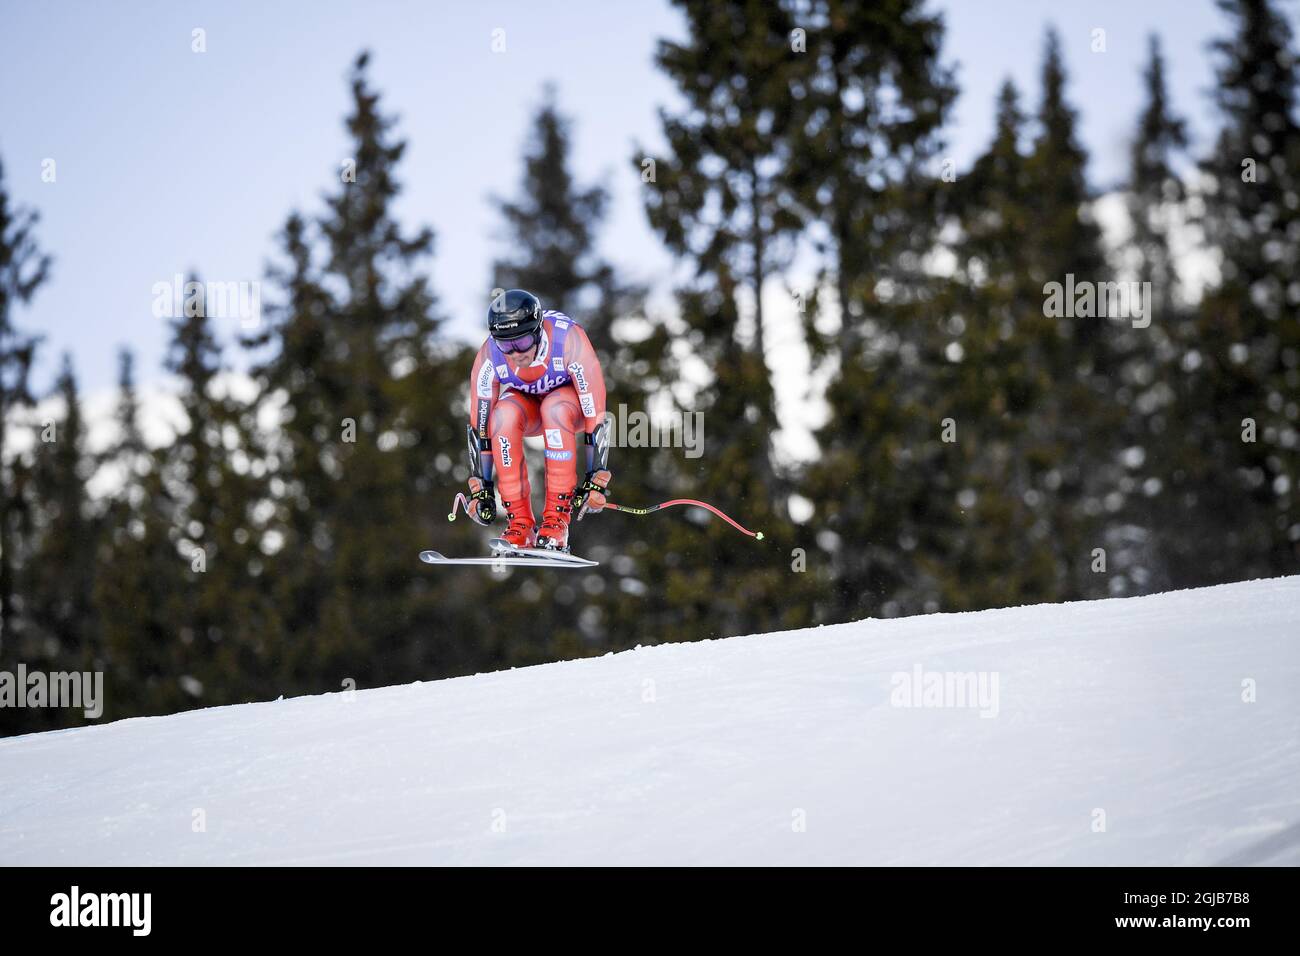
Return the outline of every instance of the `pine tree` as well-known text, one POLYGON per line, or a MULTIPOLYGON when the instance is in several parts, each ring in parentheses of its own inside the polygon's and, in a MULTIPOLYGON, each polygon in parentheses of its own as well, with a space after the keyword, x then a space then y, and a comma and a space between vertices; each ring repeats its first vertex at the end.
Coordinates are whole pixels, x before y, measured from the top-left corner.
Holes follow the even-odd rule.
POLYGON ((700 527, 682 521, 654 529, 655 544, 665 559, 650 571, 645 584, 665 599, 654 625, 658 635, 714 636, 747 632, 812 620, 813 576, 791 577, 786 556, 797 546, 786 508, 790 480, 777 465, 772 440, 778 428, 763 295, 789 261, 802 224, 790 179, 797 118, 793 95, 809 65, 791 41, 794 24, 787 7, 756 2, 706 3, 680 2, 691 33, 684 42, 660 41, 655 61, 676 85, 685 106, 675 114, 660 110, 667 151, 655 157, 640 149, 633 161, 646 182, 644 197, 650 224, 694 276, 677 294, 680 347, 703 372, 708 383, 677 399, 681 414, 702 413, 707 435, 704 456, 680 462, 668 480, 672 494, 714 500, 769 536, 764 544, 746 541, 717 520, 700 527))
MULTIPOLYGON (((1045 276, 1057 276, 1073 270, 1077 275, 1105 277, 1105 265, 1100 247, 1100 229, 1085 208, 1091 197, 1086 182, 1087 155, 1076 136, 1077 112, 1066 100, 1065 89, 1067 80, 1059 35, 1055 29, 1048 29, 1041 75, 1042 94, 1036 120, 1038 130, 1027 163, 1027 172, 1032 184, 1032 205, 1037 218, 1036 228, 1047 242, 1036 250, 1038 267, 1045 276)), ((1078 340, 1096 337, 1099 326, 1095 323, 1079 322, 1073 324, 1073 337, 1078 340)))
POLYGON ((143 435, 131 352, 122 350, 119 362, 119 397, 115 416, 116 438, 100 457, 100 465, 114 476, 113 490, 105 502, 92 607, 102 633, 96 666, 105 672, 106 700, 103 721, 130 716, 172 713, 193 705, 194 701, 179 679, 184 673, 183 645, 179 634, 188 609, 183 560, 176 547, 178 505, 164 476, 164 454, 147 446, 143 435))
POLYGON ((1060 580, 1059 600, 1107 594, 1106 578, 1092 570, 1092 556, 1098 547, 1114 547, 1107 517, 1123 508, 1116 440, 1129 412, 1114 396, 1120 346, 1119 320, 1069 310, 1041 324, 1048 283, 1067 284, 1070 277, 1099 284, 1110 281, 1111 273, 1101 248, 1100 229, 1092 217, 1086 175, 1087 156, 1076 135, 1077 114, 1065 98, 1066 76, 1057 32, 1048 31, 1042 74, 1042 98, 1037 117, 1038 133, 1026 162, 1031 194, 1030 275, 1043 291, 1038 317, 1025 317, 1035 341, 1033 358, 1052 384, 1032 413, 1025 453, 1039 462, 1032 480, 1043 510, 1050 516, 1051 534, 1060 580))
MULTIPOLYGON (((778 427, 766 339, 764 296, 770 281, 789 262, 800 223, 783 172, 790 168, 794 119, 792 92, 806 62, 792 47, 793 20, 782 5, 749 0, 713 3, 702 0, 679 0, 691 33, 686 42, 660 41, 655 62, 675 83, 686 105, 677 115, 659 112, 667 155, 653 158, 653 179, 644 191, 647 216, 671 252, 693 266, 699 284, 681 303, 692 353, 705 362, 717 378, 709 402, 714 415, 731 423, 730 449, 746 449, 735 461, 773 491, 776 471, 769 445, 778 427), (740 334, 746 304, 752 329, 747 342, 740 334)), ((644 174, 647 152, 641 150, 635 161, 644 174)))
POLYGON ((1300 505, 1297 501, 1297 421, 1300 417, 1300 284, 1296 280, 1300 257, 1300 128, 1297 124, 1297 62, 1290 25, 1274 4, 1263 0, 1220 0, 1234 34, 1217 42, 1216 98, 1224 123, 1214 149, 1202 165, 1210 181, 1204 221, 1207 236, 1221 256, 1221 280, 1201 300, 1193 341, 1183 347, 1178 400, 1169 427, 1185 441, 1184 452, 1168 479, 1182 512, 1199 515, 1200 544, 1178 537, 1176 585, 1186 586, 1293 572, 1300 553, 1300 505))
POLYGON ((1182 456, 1184 437, 1169 430, 1169 414, 1183 376, 1178 364, 1184 344, 1195 335, 1187 310, 1178 294, 1179 276, 1170 241, 1175 222, 1187 220, 1187 192, 1176 166, 1189 145, 1184 120, 1173 111, 1165 82, 1165 63, 1156 35, 1149 40, 1149 59, 1143 75, 1146 99, 1131 146, 1127 202, 1133 231, 1128 247, 1134 280, 1150 284, 1152 317, 1147 328, 1118 330, 1122 361, 1117 398, 1131 409, 1118 440, 1125 449, 1126 475, 1120 480, 1128 500, 1125 516, 1137 532, 1127 549, 1134 556, 1120 556, 1120 573, 1130 575, 1138 588, 1161 590, 1171 587, 1170 566, 1187 560, 1176 540, 1185 537, 1185 519, 1169 491, 1170 478, 1182 456))
MULTIPOLYGON (((493 264, 493 288, 522 287, 537 294, 548 308, 566 309, 580 318, 596 303, 595 278, 603 265, 596 252, 596 232, 607 211, 609 196, 603 187, 595 185, 581 189, 574 181, 570 167, 571 123, 559 113, 554 86, 548 86, 523 147, 524 168, 519 197, 515 200, 493 199, 506 224, 503 239, 511 252, 493 264)), ((608 335, 608 329, 590 328, 588 335, 608 335)))
POLYGON ((946 185, 935 164, 942 146, 941 129, 957 94, 951 68, 941 62, 944 22, 917 0, 885 0, 868 4, 853 0, 815 0, 790 6, 795 24, 806 32, 808 68, 797 78, 799 120, 791 180, 814 226, 813 237, 829 256, 828 270, 839 312, 839 357, 855 361, 887 299, 895 298, 898 288, 919 282, 915 260, 931 247, 936 209, 946 185))
POLYGON ((368 55, 357 59, 351 78, 353 109, 346 121, 356 169, 328 195, 326 213, 315 222, 291 215, 281 236, 285 262, 271 276, 286 292, 268 327, 249 344, 272 350, 253 370, 267 403, 282 403, 279 427, 266 452, 273 461, 274 517, 259 537, 284 635, 277 676, 282 691, 336 688, 347 678, 364 687, 426 673, 441 675, 470 672, 492 656, 472 627, 478 610, 474 587, 430 582, 415 557, 438 534, 449 550, 468 549, 469 530, 445 525, 446 500, 466 475, 455 472, 464 455, 464 352, 437 341, 440 322, 422 263, 432 251, 433 233, 426 227, 407 237, 391 213, 400 188, 394 170, 404 151, 367 80, 368 55))
POLYGON ((944 475, 941 415, 934 415, 936 396, 928 383, 937 319, 934 280, 923 268, 923 256, 935 243, 945 192, 952 189, 940 167, 941 127, 956 94, 950 69, 941 61, 943 22, 912 0, 867 4, 826 0, 796 7, 795 21, 808 32, 807 76, 801 76, 792 178, 813 239, 824 260, 823 277, 833 288, 839 322, 833 340, 821 337, 815 325, 821 302, 810 303, 806 325, 813 352, 833 376, 826 395, 830 417, 816 436, 822 455, 808 470, 805 487, 824 532, 819 538, 835 578, 831 619, 934 609, 938 592, 931 556, 939 549, 932 538, 953 506, 944 475))
POLYGON ((21 333, 14 323, 14 312, 19 305, 28 302, 49 274, 50 258, 40 252, 33 231, 38 218, 34 212, 13 207, 3 181, 3 167, 0 163, 0 652, 11 638, 14 625, 14 600, 18 524, 25 519, 21 513, 25 499, 19 486, 23 466, 9 455, 8 431, 13 413, 32 402, 28 379, 39 339, 21 333))
POLYGON ((1061 592, 1060 573, 1051 543, 1055 515, 1049 510, 1044 473, 1059 462, 1060 451, 1035 438, 1035 423, 1056 387, 1039 343, 1056 341, 1056 322, 1042 315, 1042 277, 1034 271, 1035 189, 1024 147, 1027 123, 1015 87, 1008 79, 998 93, 995 137, 967 174, 958 179, 953 204, 960 238, 952 245, 957 267, 939 308, 947 341, 938 340, 928 363, 934 374, 927 390, 933 394, 934 412, 950 422, 953 441, 943 444, 944 470, 936 476, 934 494, 951 500, 950 510, 932 502, 937 552, 925 557, 937 580, 944 608, 969 609, 1053 599, 1061 592))
POLYGON ((18 576, 33 640, 30 644, 52 669, 86 670, 93 666, 99 638, 90 603, 96 572, 98 523, 92 514, 87 485, 93 463, 86 451, 85 423, 70 357, 66 355, 55 388, 62 415, 37 423, 30 492, 35 521, 35 545, 18 576))
POLYGON ((1172 314, 1179 277, 1170 248, 1170 208, 1186 198, 1186 190, 1175 168, 1176 161, 1189 145, 1184 120, 1172 111, 1166 86, 1165 65, 1158 38, 1153 34, 1149 40, 1149 60, 1143 76, 1146 101, 1130 151, 1129 206, 1133 229, 1132 243, 1140 256, 1138 274, 1140 281, 1150 281, 1157 299, 1156 311, 1162 314, 1172 314))
MULTIPOLYGON (((255 444, 252 414, 231 392, 228 381, 222 381, 224 369, 220 347, 213 332, 205 296, 195 296, 172 325, 173 338, 165 367, 180 380, 180 403, 186 422, 167 451, 165 468, 172 487, 185 489, 173 518, 181 565, 182 592, 187 596, 177 629, 184 652, 180 682, 197 703, 231 703, 268 695, 275 686, 256 677, 268 671, 278 631, 274 604, 264 598, 255 573, 260 561, 253 513, 264 496, 261 454, 255 444)), ((191 279, 194 287, 204 288, 198 279, 191 279)))

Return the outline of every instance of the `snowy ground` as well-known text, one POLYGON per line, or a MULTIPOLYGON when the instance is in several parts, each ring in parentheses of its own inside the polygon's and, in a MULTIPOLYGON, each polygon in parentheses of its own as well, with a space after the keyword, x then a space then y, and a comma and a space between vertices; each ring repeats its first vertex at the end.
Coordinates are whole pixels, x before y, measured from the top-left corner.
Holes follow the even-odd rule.
POLYGON ((693 644, 664 645, 600 658, 436 682, 232 707, 0 740, 0 864, 1125 864, 1300 863, 1300 576, 1141 598, 878 621, 693 644), (900 676, 971 672, 984 678, 983 706, 902 707, 900 676))

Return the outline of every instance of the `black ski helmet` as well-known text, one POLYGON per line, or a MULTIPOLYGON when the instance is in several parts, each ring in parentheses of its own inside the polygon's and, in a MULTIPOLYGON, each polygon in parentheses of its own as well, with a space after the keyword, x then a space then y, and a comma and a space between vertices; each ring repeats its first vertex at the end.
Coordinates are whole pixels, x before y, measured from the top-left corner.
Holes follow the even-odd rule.
POLYGON ((528 291, 517 289, 510 289, 495 298, 488 309, 488 330, 491 337, 504 341, 535 333, 542 327, 542 307, 539 299, 528 291))

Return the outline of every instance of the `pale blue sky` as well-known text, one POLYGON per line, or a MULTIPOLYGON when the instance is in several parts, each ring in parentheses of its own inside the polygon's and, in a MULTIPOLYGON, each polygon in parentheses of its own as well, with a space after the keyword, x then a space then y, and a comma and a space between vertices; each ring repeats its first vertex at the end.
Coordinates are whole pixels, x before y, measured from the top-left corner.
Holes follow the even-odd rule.
MULTIPOLYGON (((396 2, 0 2, 0 155, 11 194, 40 211, 39 241, 56 259, 53 278, 16 318, 22 327, 47 336, 37 384, 48 385, 60 351, 72 350, 84 388, 99 389, 113 384, 118 345, 129 344, 139 353, 141 380, 156 379, 166 336, 150 309, 152 284, 192 268, 214 281, 260 279, 277 231, 292 208, 314 212, 346 153, 347 70, 359 49, 373 51, 371 78, 408 141, 399 214, 408 226, 430 223, 438 236, 433 282, 458 337, 478 336, 498 221, 486 197, 514 194, 521 170, 516 152, 547 79, 558 85, 561 108, 575 119, 577 173, 582 179, 604 178, 614 191, 612 215, 603 238, 605 254, 638 278, 663 283, 671 265, 643 220, 638 177, 629 164, 633 142, 658 143, 657 105, 673 103, 674 89, 651 66, 655 40, 682 32, 682 19, 667 3, 555 2, 400 3, 396 2), (193 28, 206 29, 207 53, 190 52, 193 28), (57 161, 57 183, 41 182, 41 163, 57 161), (505 29, 506 53, 491 52, 493 29, 505 29)), ((1023 0, 951 0, 934 4, 948 19, 947 59, 958 64, 962 92, 949 131, 950 151, 962 169, 989 139, 995 90, 1006 74, 1015 78, 1033 107, 1045 24, 1054 21, 1062 33, 1070 76, 1069 97, 1081 111, 1094 186, 1110 185, 1124 175, 1126 140, 1136 120, 1147 34, 1154 29, 1164 40, 1174 103, 1203 143, 1214 130, 1206 43, 1224 27, 1211 0, 1094 0, 1088 4, 1023 0), (1091 53, 1092 29, 1106 29, 1107 52, 1091 53)))

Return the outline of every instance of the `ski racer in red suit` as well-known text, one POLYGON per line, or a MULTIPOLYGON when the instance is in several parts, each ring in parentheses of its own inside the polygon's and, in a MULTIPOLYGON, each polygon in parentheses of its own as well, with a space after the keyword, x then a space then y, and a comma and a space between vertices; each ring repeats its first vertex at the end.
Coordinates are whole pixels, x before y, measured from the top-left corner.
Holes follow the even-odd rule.
POLYGON ((513 548, 542 548, 568 552, 570 518, 602 510, 611 474, 608 468, 608 437, 605 423, 606 391, 600 364, 588 337, 579 325, 559 311, 543 310, 537 296, 514 288, 499 295, 488 308, 489 337, 477 353, 470 379, 469 410, 470 506, 472 516, 485 525, 495 519, 497 485, 510 524, 501 539, 513 548), (544 436, 545 451, 545 505, 540 524, 535 520, 523 444, 524 436, 544 436), (579 454, 584 479, 578 482, 579 454), (583 433, 581 447, 575 435, 583 433))

